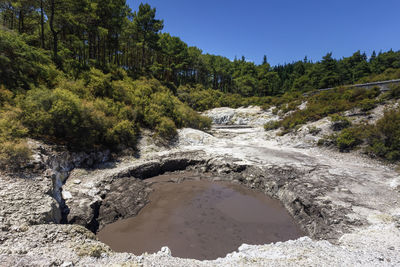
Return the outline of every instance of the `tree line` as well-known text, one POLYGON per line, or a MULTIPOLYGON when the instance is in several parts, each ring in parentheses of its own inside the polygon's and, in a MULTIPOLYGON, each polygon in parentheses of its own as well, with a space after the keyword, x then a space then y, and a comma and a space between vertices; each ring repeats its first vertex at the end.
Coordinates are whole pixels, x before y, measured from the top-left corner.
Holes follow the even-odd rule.
POLYGON ((141 4, 135 12, 128 6, 125 0, 16 0, 10 1, 0 0, 0 17, 3 27, 18 32, 29 45, 49 51, 56 66, 76 78, 82 73, 94 67, 108 73, 114 65, 124 69, 130 77, 136 79, 143 76, 156 78, 171 88, 189 84, 200 84, 206 88, 216 89, 226 93, 235 93, 245 96, 266 96, 279 95, 289 91, 305 91, 320 88, 332 87, 345 84, 351 84, 371 76, 386 73, 390 76, 392 69, 400 68, 400 51, 374 52, 370 57, 358 51, 351 56, 338 60, 333 58, 331 53, 326 54, 320 61, 314 63, 307 59, 278 66, 270 66, 265 55, 261 64, 246 61, 245 57, 233 60, 220 56, 205 54, 198 48, 189 46, 179 38, 163 32, 164 22, 156 17, 156 9, 147 4, 141 4))

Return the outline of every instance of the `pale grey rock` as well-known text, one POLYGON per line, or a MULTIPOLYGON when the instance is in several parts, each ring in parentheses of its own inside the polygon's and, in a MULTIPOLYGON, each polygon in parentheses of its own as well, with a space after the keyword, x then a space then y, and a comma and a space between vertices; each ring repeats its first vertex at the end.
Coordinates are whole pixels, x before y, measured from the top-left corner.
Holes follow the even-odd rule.
POLYGON ((249 107, 244 107, 236 109, 228 108, 225 107, 221 108, 217 108, 204 112, 203 115, 207 116, 212 119, 214 125, 242 125, 257 126, 261 126, 270 121, 279 119, 277 115, 272 114, 272 109, 265 111, 259 107, 251 106, 249 107))

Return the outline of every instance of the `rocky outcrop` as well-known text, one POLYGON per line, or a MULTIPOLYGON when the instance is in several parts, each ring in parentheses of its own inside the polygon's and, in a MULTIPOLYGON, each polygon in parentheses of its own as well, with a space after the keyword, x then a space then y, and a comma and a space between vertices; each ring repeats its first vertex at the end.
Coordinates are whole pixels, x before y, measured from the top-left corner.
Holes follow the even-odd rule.
POLYGON ((30 179, 23 179, 16 177, 0 176, 0 230, 5 231, 23 229, 31 225, 43 224, 60 223, 61 219, 61 214, 56 201, 51 197, 52 187, 52 181, 41 177, 37 177, 30 179))
POLYGON ((202 113, 212 119, 213 124, 218 125, 244 125, 261 126, 269 121, 278 119, 278 116, 272 114, 271 110, 267 111, 263 111, 260 107, 250 107, 234 109, 230 108, 223 107, 221 108, 216 108, 202 113))

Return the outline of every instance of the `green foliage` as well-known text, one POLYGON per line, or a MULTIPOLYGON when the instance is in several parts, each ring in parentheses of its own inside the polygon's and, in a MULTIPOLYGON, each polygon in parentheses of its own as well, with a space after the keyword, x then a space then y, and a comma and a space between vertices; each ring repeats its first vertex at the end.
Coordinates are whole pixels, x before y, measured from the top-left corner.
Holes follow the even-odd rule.
POLYGON ((13 93, 5 88, 3 85, 0 85, 0 107, 4 106, 6 104, 10 104, 10 101, 11 103, 13 97, 13 93))
POLYGON ((210 89, 206 89, 201 85, 198 84, 194 86, 180 86, 177 91, 177 95, 180 100, 188 105, 195 110, 199 111, 203 111, 219 107, 228 107, 237 108, 243 106, 257 105, 266 108, 270 106, 272 102, 270 97, 244 97, 238 94, 226 93, 216 90, 210 89))
POLYGON ((361 110, 365 112, 373 109, 377 106, 376 103, 378 101, 371 99, 365 99, 359 102, 358 106, 361 110))
MULTIPOLYGON (((309 121, 316 121, 329 115, 345 111, 360 106, 362 101, 368 100, 375 97, 380 93, 375 90, 369 90, 362 88, 334 88, 336 89, 321 92, 313 95, 307 98, 307 105, 305 109, 295 111, 280 121, 279 126, 284 128, 284 133, 289 132, 299 125, 304 124, 309 121)), ((345 119, 342 123, 335 123, 348 128, 349 124, 345 119)), ((294 100, 297 105, 299 100, 294 100)), ((343 129, 343 127, 339 127, 337 130, 343 129)), ((291 107, 291 104, 287 105, 291 107)))
POLYGON ((21 111, 17 108, 7 107, 0 113, 0 142, 3 141, 9 141, 25 137, 27 136, 28 130, 25 126, 21 123, 20 118, 21 111))
POLYGON ((400 160, 400 109, 392 109, 386 111, 384 115, 376 124, 372 129, 367 139, 369 146, 369 151, 375 155, 386 159, 391 161, 395 161, 400 160))
POLYGON ((176 136, 177 132, 176 131, 176 126, 174 122, 169 118, 165 117, 161 117, 159 120, 159 122, 155 128, 157 138, 158 137, 160 137, 164 139, 171 139, 176 136))
POLYGON ((279 128, 280 126, 280 125, 279 121, 270 121, 264 125, 264 129, 268 131, 270 130, 274 130, 279 128))
POLYGON ((43 50, 27 45, 21 37, 15 33, 10 31, 0 30, 0 83, 7 88, 16 91, 22 89, 27 90, 40 84, 52 85, 57 74, 57 72, 51 62, 50 58, 43 50))
POLYGON ((107 74, 97 69, 92 68, 86 72, 81 74, 82 79, 72 80, 62 77, 58 81, 56 88, 52 90, 41 87, 34 88, 26 92, 21 92, 15 98, 13 93, 1 87, 0 91, 1 105, 17 105, 20 109, 10 107, 10 111, 3 110, 0 114, 0 139, 3 135, 4 141, 13 140, 27 136, 63 143, 74 149, 91 149, 97 147, 108 147, 117 149, 135 146, 140 127, 144 127, 154 130, 159 137, 170 139, 176 134, 176 128, 187 127, 206 129, 210 127, 211 121, 207 118, 203 117, 183 103, 158 81, 154 79, 142 79, 134 81, 128 77, 125 71, 116 69, 107 74))
POLYGON ((109 121, 103 112, 97 110, 91 105, 84 105, 83 101, 75 94, 65 89, 57 89, 53 91, 46 89, 35 89, 28 92, 21 104, 22 112, 22 121, 29 129, 31 134, 36 137, 50 139, 55 138, 58 140, 66 142, 73 147, 88 147, 99 144, 103 141, 102 136, 106 131, 109 121))
POLYGON ((331 127, 333 131, 339 131, 344 129, 350 127, 352 123, 351 122, 348 118, 341 116, 337 114, 335 114, 331 116, 331 120, 333 123, 331 127))
POLYGON ((8 106, 0 112, 0 167, 7 169, 12 169, 26 163, 30 160, 31 156, 31 151, 28 146, 25 140, 21 139, 27 135, 28 129, 24 127, 19 119, 20 114, 20 110, 8 106))
MULTIPOLYGON (((0 59, 3 66, 12 66, 4 70, 10 72, 3 76, 17 84, 5 85, 12 91, 16 88, 28 89, 32 84, 38 87, 37 76, 51 83, 54 66, 48 63, 51 55, 56 66, 76 79, 84 72, 91 68, 101 69, 107 76, 115 66, 123 68, 133 80, 142 77, 154 77, 172 87, 200 84, 206 88, 217 90, 223 93, 236 94, 246 97, 278 96, 290 92, 306 92, 321 88, 325 88, 370 81, 400 78, 400 52, 391 50, 383 53, 374 53, 369 60, 367 54, 357 51, 351 56, 336 60, 331 53, 327 53, 319 62, 312 63, 308 59, 278 66, 270 66, 265 55, 260 65, 249 62, 243 57, 232 61, 223 56, 204 54, 198 47, 190 47, 178 37, 165 33, 160 33, 164 26, 163 20, 157 18, 156 9, 148 4, 140 4, 137 10, 132 11, 125 0, 57 1, 8 1, 4 0, 0 10, 3 24, 0 51, 5 51, 0 59), (5 29, 10 29, 19 33, 21 37, 9 36, 5 29), (19 53, 13 54, 2 48, 4 44, 19 53), (11 79, 12 76, 24 76, 23 79, 11 79), (15 58, 20 64, 11 65, 15 58), (28 59, 26 64, 21 58, 28 59), (40 65, 41 69, 32 65, 40 65), (41 71, 39 76, 35 71, 41 71), (22 72, 17 69, 27 70, 22 72)), ((107 95, 110 91, 109 83, 93 87, 99 95, 107 95)), ((201 108, 205 108, 205 103, 201 103, 201 108)))
POLYGON ((396 85, 391 85, 390 88, 389 92, 387 94, 387 98, 392 99, 399 99, 400 97, 400 84, 394 84, 396 85))
POLYGON ((14 169, 21 166, 23 164, 27 163, 31 158, 32 153, 26 142, 23 140, 16 140, 14 141, 10 141, 0 142, 0 168, 9 169, 14 169))
MULTIPOLYGON (((358 51, 349 57, 338 60, 329 53, 319 62, 312 63, 306 58, 302 61, 276 66, 269 66, 266 55, 261 66, 247 61, 244 57, 232 61, 225 57, 205 54, 197 47, 190 47, 178 37, 161 32, 164 22, 156 17, 156 9, 147 4, 141 4, 136 12, 131 11, 124 0, 115 1, 107 0, 79 1, 69 0, 65 1, 45 1, 42 7, 40 1, 3 1, 0 10, 3 25, 0 30, 0 143, 10 142, 15 151, 23 151, 20 145, 24 137, 32 137, 64 143, 78 149, 91 149, 101 146, 120 148, 124 146, 134 147, 141 126, 155 131, 157 136, 169 139, 176 134, 176 128, 187 127, 206 129, 210 127, 211 121, 195 112, 223 106, 236 107, 254 105, 259 105, 266 109, 276 105, 275 113, 293 111, 280 122, 271 122, 265 129, 283 128, 283 133, 296 129, 302 124, 356 107, 366 111, 374 107, 379 90, 349 89, 338 89, 319 93, 307 98, 302 94, 322 87, 330 87, 362 81, 371 81, 400 78, 400 52, 390 51, 373 55, 369 61, 365 53, 358 51), (308 104, 304 110, 297 109, 306 99, 308 104)), ((400 89, 393 87, 386 98, 398 98, 400 89)), ((382 129, 375 134, 382 137, 382 129)))
POLYGON ((133 147, 136 145, 137 129, 136 125, 132 122, 127 120, 124 120, 119 122, 112 128, 108 130, 106 138, 107 142, 111 144, 115 144, 117 145, 122 144, 129 147, 133 147))
POLYGON ((337 136, 336 140, 336 144, 340 150, 341 151, 347 151, 352 149, 361 144, 363 139, 363 133, 360 129, 360 128, 355 127, 353 128, 349 128, 345 129, 337 136))
POLYGON ((396 109, 391 109, 386 111, 383 117, 374 124, 370 125, 366 124, 362 124, 354 125, 341 131, 337 134, 331 136, 326 139, 321 139, 320 144, 334 144, 342 151, 348 151, 353 149, 364 143, 365 151, 369 154, 390 161, 396 161, 400 160, 400 109, 396 109))

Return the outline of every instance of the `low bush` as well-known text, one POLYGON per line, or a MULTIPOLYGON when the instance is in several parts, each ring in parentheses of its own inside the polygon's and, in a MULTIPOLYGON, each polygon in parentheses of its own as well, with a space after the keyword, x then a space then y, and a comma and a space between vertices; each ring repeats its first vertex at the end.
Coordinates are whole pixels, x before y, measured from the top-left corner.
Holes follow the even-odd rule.
POLYGON ((394 84, 390 86, 390 90, 387 93, 387 98, 392 99, 396 99, 400 98, 400 84, 394 84))
POLYGON ((345 129, 340 133, 339 134, 336 139, 336 144, 340 151, 346 151, 354 149, 358 145, 362 144, 363 140, 363 134, 360 130, 359 128, 355 127, 353 128, 349 128, 345 129))
POLYGON ((351 122, 348 118, 341 116, 337 114, 335 114, 331 116, 332 126, 331 124, 331 129, 334 131, 340 131, 351 126, 352 123, 351 122))
POLYGON ((394 109, 386 110, 383 117, 374 124, 371 125, 367 124, 358 124, 344 129, 337 134, 328 137, 321 141, 320 140, 320 145, 325 144, 335 144, 342 152, 351 150, 362 144, 368 154, 372 156, 381 158, 390 161, 396 161, 400 160, 400 108, 394 109))
POLYGON ((25 140, 15 140, 11 141, 0 142, 0 168, 7 169, 14 169, 20 167, 28 162, 31 158, 32 153, 25 140))
POLYGON ((7 104, 9 105, 13 98, 13 93, 5 88, 3 85, 0 85, 0 107, 1 107, 7 104))
POLYGON ((367 142, 369 146, 367 151, 377 156, 391 161, 395 161, 400 160, 400 109, 395 109, 387 110, 384 115, 375 125, 371 130, 371 132, 367 138, 367 142))
POLYGON ((365 99, 361 101, 360 102, 357 106, 358 107, 364 112, 374 109, 377 105, 377 101, 373 99, 365 99))
POLYGON ((174 122, 169 118, 165 117, 161 117, 160 120, 155 129, 156 133, 156 137, 160 137, 163 139, 169 140, 176 136, 176 126, 174 122))
POLYGON ((400 70, 397 66, 396 70, 395 68, 388 68, 381 73, 377 74, 372 74, 359 80, 357 83, 362 83, 375 82, 389 80, 400 79, 400 70))
POLYGON ((208 89, 205 88, 201 85, 190 86, 188 85, 181 85, 177 90, 177 97, 183 102, 195 110, 199 111, 203 111, 215 108, 222 107, 226 107, 237 108, 243 106, 260 106, 266 110, 278 100, 283 102, 286 100, 282 100, 278 97, 255 97, 257 96, 249 97, 244 97, 238 94, 228 93, 224 93, 218 90, 208 89))
POLYGON ((24 138, 28 133, 28 129, 23 126, 19 118, 21 112, 19 109, 12 107, 8 106, 0 112, 0 168, 5 169, 13 169, 26 163, 30 160, 31 156, 31 151, 26 142, 24 138))
MULTIPOLYGON (((297 127, 310 121, 317 121, 329 115, 345 111, 359 106, 362 101, 373 99, 379 95, 381 91, 374 89, 369 90, 362 88, 336 88, 334 89, 317 93, 307 98, 307 105, 305 109, 301 110, 297 110, 287 116, 280 121, 279 127, 283 127, 283 133, 288 133, 297 127)), ((372 104, 369 100, 367 104, 372 104)))
POLYGON ((280 126, 280 122, 278 121, 270 121, 264 125, 264 129, 268 131, 270 130, 274 130, 279 128, 280 126))
POLYGON ((133 82, 122 69, 118 75, 105 74, 97 70, 92 69, 81 75, 85 79, 73 81, 61 79, 55 89, 35 88, 18 96, 17 103, 21 109, 19 121, 26 127, 28 135, 38 138, 66 144, 73 149, 90 149, 101 146, 113 148, 134 147, 141 126, 155 131, 157 136, 170 139, 176 132, 176 128, 188 127, 200 129, 209 129, 212 120, 202 116, 180 101, 170 90, 154 79, 140 79, 133 82))

